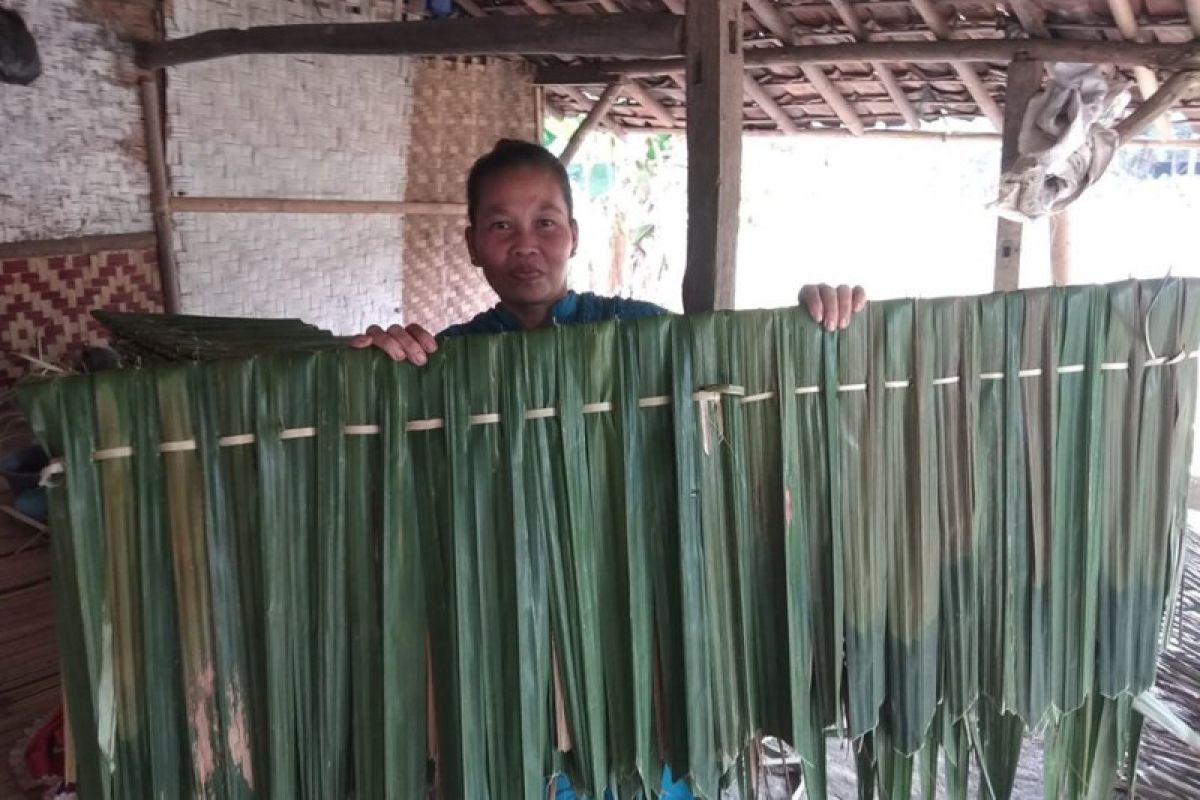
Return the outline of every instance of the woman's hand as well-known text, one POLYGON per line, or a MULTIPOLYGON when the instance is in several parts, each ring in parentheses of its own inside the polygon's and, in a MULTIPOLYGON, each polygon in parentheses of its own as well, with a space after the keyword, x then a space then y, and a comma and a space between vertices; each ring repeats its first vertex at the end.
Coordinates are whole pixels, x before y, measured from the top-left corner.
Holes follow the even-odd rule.
POLYGON ((865 290, 860 286, 851 287, 847 285, 835 287, 825 284, 803 286, 798 297, 798 302, 806 307, 814 321, 823 325, 826 330, 831 331, 847 328, 853 315, 863 310, 866 304, 865 290))
POLYGON ((364 333, 353 338, 350 342, 351 347, 358 348, 377 347, 385 352, 394 361, 409 361, 417 365, 424 365, 427 361, 427 354, 435 352, 438 348, 435 338, 419 324, 411 324, 407 326, 393 325, 385 329, 378 325, 372 325, 364 333))

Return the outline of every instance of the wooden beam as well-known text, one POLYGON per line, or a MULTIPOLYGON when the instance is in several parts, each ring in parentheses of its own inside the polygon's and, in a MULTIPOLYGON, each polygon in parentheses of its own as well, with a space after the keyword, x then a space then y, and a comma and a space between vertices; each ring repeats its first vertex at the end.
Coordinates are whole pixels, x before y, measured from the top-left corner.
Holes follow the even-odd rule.
POLYGON ((602 94, 592 107, 584 119, 572 135, 559 158, 564 165, 569 164, 579 150, 589 133, 598 125, 600 120, 607 112, 623 88, 621 83, 612 83, 602 94))
MULTIPOLYGON (((1141 40, 1141 34, 1132 5, 1128 0, 1108 0, 1109 9, 1121 36, 1128 41, 1135 42, 1141 40)), ((1148 102, 1158 91, 1158 81, 1153 71, 1143 66, 1134 66, 1134 76, 1144 103, 1148 102)), ((1160 136, 1167 137, 1171 136, 1171 127, 1164 119, 1158 122, 1157 131, 1160 136)))
POLYGON ((163 307, 167 314, 181 313, 181 295, 174 249, 174 231, 171 213, 169 182, 165 151, 165 132, 161 110, 163 84, 160 74, 151 74, 140 79, 140 93, 143 111, 145 147, 150 181, 151 208, 156 232, 158 261, 163 307))
POLYGON ((1188 17, 1191 29, 1196 38, 1200 38, 1200 0, 1185 0, 1188 17))
POLYGON ((468 14, 475 17, 483 17, 487 15, 480 6, 472 0, 455 0, 455 3, 468 14))
POLYGON ((125 250, 148 250, 156 248, 158 239, 153 231, 135 233, 92 235, 44 240, 19 241, 0 243, 0 260, 72 255, 88 255, 101 252, 125 250))
MULTIPOLYGON (((999 130, 1005 124, 999 107, 974 69, 973 65, 960 63, 952 63, 952 67, 984 116, 988 117, 999 130)), ((954 33, 933 0, 910 0, 935 37, 942 40, 952 40, 954 33)))
MULTIPOLYGON (((876 61, 871 63, 872 70, 881 82, 898 111, 913 130, 918 130, 920 126, 919 116, 901 86, 890 66, 882 62, 876 61)), ((856 41, 865 42, 870 40, 870 36, 855 9, 848 0, 830 0, 831 4, 856 41)))
POLYGON ((623 84, 622 90, 642 106, 664 127, 678 127, 678 122, 670 110, 652 95, 646 88, 634 81, 623 84))
POLYGON ((251 197, 216 197, 178 196, 171 199, 172 210, 177 213, 254 213, 295 214, 377 214, 466 217, 466 205, 462 203, 378 200, 353 200, 251 197))
MULTIPOLYGON (((1170 44, 1073 40, 993 39, 986 40, 899 41, 797 46, 746 50, 743 60, 746 68, 800 66, 804 64, 854 64, 864 62, 903 63, 947 63, 1006 62, 1019 59, 1117 65, 1122 66, 1146 65, 1167 70, 1200 70, 1200 41, 1170 44)), ((548 85, 606 85, 619 77, 645 77, 684 73, 686 66, 685 58, 665 58, 601 62, 578 66, 542 67, 535 71, 533 82, 548 85)))
POLYGON ((660 57, 681 55, 683 22, 670 15, 629 13, 605 18, 572 15, 526 16, 397 22, 285 25, 213 30, 174 40, 138 43, 138 61, 142 67, 154 69, 236 55, 255 54, 303 54, 440 56, 457 55, 542 55, 604 57, 660 57))
MULTIPOLYGON (((865 127, 857 112, 841 93, 819 65, 801 65, 801 70, 807 80, 831 108, 848 130, 856 134, 861 134, 865 127)), ((774 4, 773 0, 746 0, 747 4, 767 29, 785 45, 795 45, 795 40, 792 30, 774 4)))
POLYGON ((770 94, 750 74, 745 74, 743 78, 743 87, 746 95, 766 113, 783 133, 794 134, 799 130, 786 110, 782 108, 770 94))
MULTIPOLYGON (((1001 161, 1001 173, 1012 167, 1019 155, 1018 141, 1023 119, 1028 105, 1041 86, 1044 72, 1043 63, 1038 61, 1020 60, 1010 64, 1007 78, 1001 161)), ((1022 242, 1022 223, 999 217, 997 225, 997 236, 994 278, 994 290, 999 291, 1010 291, 1018 289, 1022 242)))
MULTIPOLYGON (((898 128, 869 129, 858 139, 865 140, 886 140, 934 142, 950 144, 962 144, 997 143, 1002 141, 1001 134, 993 132, 975 132, 951 133, 926 130, 915 131, 898 128)), ((840 127, 822 128, 801 128, 794 134, 785 134, 775 129, 748 129, 743 131, 743 136, 750 138, 778 138, 795 136, 801 138, 852 138, 853 134, 840 127)), ((1124 146, 1135 148, 1185 150, 1200 150, 1200 139, 1177 139, 1135 138, 1124 146)), ((683 135, 684 131, 676 128, 664 128, 656 126, 642 126, 628 128, 629 133, 663 134, 683 135)))
POLYGON ((1179 100, 1184 98, 1194 89, 1200 86, 1200 71, 1177 72, 1163 84, 1154 95, 1147 99, 1131 114, 1115 127, 1122 144, 1127 143, 1170 110, 1179 100))
POLYGON ((1050 39, 1050 33, 1045 21, 1045 9, 1042 4, 1041 0, 1008 0, 1023 29, 1033 38, 1050 39))
POLYGON ((743 76, 741 0, 709 0, 702 10, 694 7, 686 16, 687 69, 686 80, 688 110, 688 238, 687 261, 682 290, 684 311, 690 313, 733 307, 734 301, 740 200, 743 76))

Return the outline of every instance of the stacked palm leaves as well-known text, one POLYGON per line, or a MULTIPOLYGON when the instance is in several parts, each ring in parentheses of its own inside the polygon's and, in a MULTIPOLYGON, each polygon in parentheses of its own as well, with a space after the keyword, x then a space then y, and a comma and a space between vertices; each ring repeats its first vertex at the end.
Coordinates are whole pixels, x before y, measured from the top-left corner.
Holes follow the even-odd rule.
POLYGON ((1200 283, 1173 281, 876 304, 846 332, 827 335, 796 310, 677 317, 451 341, 425 369, 393 364, 377 353, 335 350, 66 378, 27 389, 23 399, 60 472, 51 493, 60 638, 82 789, 88 798, 418 798, 434 780, 442 798, 544 798, 547 776, 562 771, 591 794, 608 785, 622 798, 657 787, 663 762, 709 799, 731 783, 752 794, 757 737, 778 733, 799 750, 810 797, 823 797, 826 737, 854 738, 862 796, 904 797, 934 782, 940 753, 951 797, 964 797, 973 760, 989 797, 1008 797, 1023 736, 1033 727, 1045 734, 1047 797, 1104 797, 1135 754, 1142 724, 1131 701, 1153 683, 1162 621, 1179 563, 1200 339, 1200 283))
POLYGON ((111 334, 113 346, 130 364, 149 365, 185 360, 204 361, 225 360, 269 353, 309 351, 346 344, 346 340, 334 336, 330 332, 296 319, 264 319, 119 312, 99 310, 92 314, 111 334))

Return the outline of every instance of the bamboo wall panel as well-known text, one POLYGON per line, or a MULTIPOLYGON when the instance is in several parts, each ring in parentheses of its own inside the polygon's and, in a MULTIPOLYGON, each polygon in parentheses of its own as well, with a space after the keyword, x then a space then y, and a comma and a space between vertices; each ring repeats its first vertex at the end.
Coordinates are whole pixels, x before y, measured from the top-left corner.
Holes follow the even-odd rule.
POLYGON ((22 397, 59 470, 51 496, 58 623, 83 793, 90 798, 198 797, 417 798, 426 790, 428 753, 435 753, 439 798, 545 797, 547 775, 565 770, 579 786, 655 787, 664 759, 709 799, 730 782, 752 797, 753 743, 760 732, 783 735, 801 753, 809 797, 824 797, 826 735, 855 737, 861 784, 896 798, 931 789, 941 752, 951 797, 966 797, 968 764, 977 757, 995 797, 1007 797, 1023 735, 1035 727, 1045 734, 1047 797, 1105 796, 1141 732, 1131 699, 1153 685, 1162 618, 1179 564, 1196 393, 1200 282, 1171 281, 874 304, 846 332, 827 334, 797 309, 655 319, 450 341, 426 368, 393 364, 377 352, 334 350, 74 377, 28 388, 22 397), (556 675, 567 731, 555 724, 556 675))

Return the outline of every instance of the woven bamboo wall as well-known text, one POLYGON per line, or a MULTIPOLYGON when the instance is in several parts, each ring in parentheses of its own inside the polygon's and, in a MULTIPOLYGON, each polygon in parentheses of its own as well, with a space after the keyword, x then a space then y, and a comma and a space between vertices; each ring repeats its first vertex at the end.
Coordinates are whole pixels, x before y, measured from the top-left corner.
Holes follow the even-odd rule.
MULTIPOLYGON (((428 60, 420 62, 414 78, 411 138, 408 154, 408 200, 465 202, 466 175, 472 163, 500 138, 535 139, 537 130, 535 93, 527 66, 512 62, 449 60, 428 60)), ((465 220, 441 217, 410 217, 404 222, 404 321, 420 323, 436 333, 447 325, 462 321, 497 302, 480 271, 470 263, 463 240, 465 220)))
POLYGON ((0 260, 0 283, 5 289, 0 295, 0 387, 9 385, 29 371, 29 364, 14 353, 34 355, 55 364, 71 364, 85 345, 103 343, 106 337, 89 313, 96 308, 133 311, 162 311, 161 294, 156 253, 152 250, 119 250, 84 254, 73 254, 0 260))
POLYGON ((151 226, 148 173, 145 163, 141 112, 132 65, 131 35, 151 35, 153 0, 9 0, 2 5, 21 14, 38 42, 43 72, 30 86, 5 85, 0 93, 0 243, 148 230, 151 226))
MULTIPOLYGON (((167 83, 168 155, 172 193, 193 196, 397 200, 403 198, 412 68, 406 59, 267 55, 225 59, 169 70, 167 83)), ((402 219, 396 216, 349 214, 174 214, 183 310, 190 313, 241 316, 298 317, 344 334, 360 331, 369 323, 400 315, 402 219)), ((359 22, 393 18, 393 5, 318 3, 308 0, 177 0, 167 6, 166 30, 173 38, 216 27, 316 22, 359 22)))

